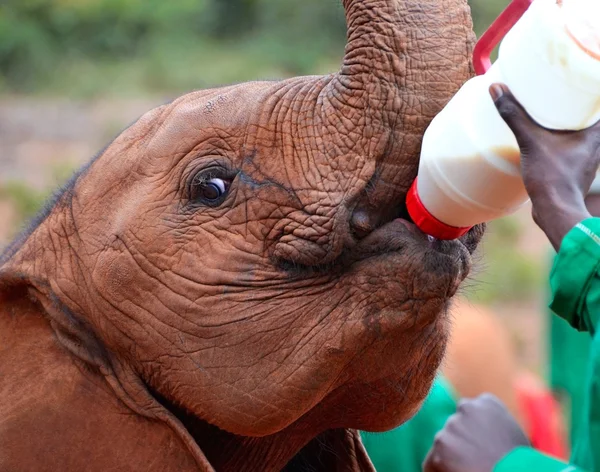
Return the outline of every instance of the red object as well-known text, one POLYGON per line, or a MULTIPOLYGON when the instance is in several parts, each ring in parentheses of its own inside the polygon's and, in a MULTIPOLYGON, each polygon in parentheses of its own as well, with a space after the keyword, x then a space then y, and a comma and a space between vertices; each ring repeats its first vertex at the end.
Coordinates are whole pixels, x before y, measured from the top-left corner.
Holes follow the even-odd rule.
POLYGON ((407 210, 414 223, 421 231, 438 239, 443 240, 450 240, 457 239, 467 233, 472 228, 461 228, 450 226, 440 221, 436 218, 426 209, 419 196, 417 188, 417 179, 415 179, 407 195, 406 200, 407 210))
MULTIPOLYGON (((479 40, 474 48, 473 61, 475 72, 479 75, 485 74, 491 66, 491 54, 495 48, 515 25, 535 0, 512 0, 508 7, 503 11, 479 40)), ((468 232, 470 228, 458 228, 447 225, 435 218, 424 206, 417 192, 417 181, 415 180, 407 196, 406 202, 408 211, 414 222, 421 231, 442 240, 450 240, 459 238, 468 232)))
POLYGON ((493 51, 506 35, 515 25, 532 4, 534 0, 512 0, 508 7, 504 10, 488 29, 481 37, 474 48, 473 59, 474 68, 477 75, 482 75, 486 73, 492 65, 490 57, 493 51))
POLYGON ((559 459, 567 461, 569 458, 565 427, 560 406, 548 388, 530 374, 524 374, 517 380, 516 387, 520 407, 527 425, 527 432, 532 445, 536 450, 559 459))

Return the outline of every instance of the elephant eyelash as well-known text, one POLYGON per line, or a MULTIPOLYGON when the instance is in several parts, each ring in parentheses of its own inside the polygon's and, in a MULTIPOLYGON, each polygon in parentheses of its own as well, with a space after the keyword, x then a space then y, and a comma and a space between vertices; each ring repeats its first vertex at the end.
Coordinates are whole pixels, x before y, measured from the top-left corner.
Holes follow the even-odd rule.
POLYGON ((225 168, 220 167, 205 169, 194 174, 187 186, 186 193, 186 199, 189 203, 191 209, 195 209, 199 206, 217 207, 223 203, 229 193, 232 184, 235 177, 235 173, 225 168), (208 186, 215 186, 214 181, 221 181, 222 185, 216 186, 221 189, 223 195, 218 198, 214 198, 208 199, 202 196, 202 189, 208 186))
POLYGON ((365 186, 364 190, 363 190, 368 199, 370 199, 373 193, 375 192, 380 175, 381 170, 377 169, 374 174, 369 180, 365 186))
POLYGON ((209 181, 216 178, 223 178, 211 173, 207 173, 203 174, 202 173, 195 175, 191 183, 191 188, 192 188, 204 185, 209 181))

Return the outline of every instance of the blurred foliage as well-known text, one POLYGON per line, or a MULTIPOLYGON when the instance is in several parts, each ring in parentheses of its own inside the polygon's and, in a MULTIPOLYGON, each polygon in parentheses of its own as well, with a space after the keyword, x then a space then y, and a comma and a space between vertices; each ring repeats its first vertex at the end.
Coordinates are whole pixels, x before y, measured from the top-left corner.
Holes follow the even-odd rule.
MULTIPOLYGON (((269 78, 318 73, 335 70, 342 55, 345 41, 345 25, 341 0, 179 0, 175 2, 160 0, 1 0, 0 5, 0 91, 23 93, 44 92, 77 95, 172 93, 224 83, 260 78, 269 78)), ((471 0, 477 32, 484 29, 509 0, 471 0)))
POLYGON ((544 286, 547 268, 542 266, 537 258, 529 257, 518 247, 523 231, 516 217, 508 217, 493 222, 488 225, 488 230, 481 249, 482 261, 481 265, 477 267, 471 281, 466 284, 466 295, 471 301, 487 304, 509 300, 513 302, 531 299, 544 286))
POLYGON ((65 163, 53 166, 51 170, 50 182, 47 188, 43 190, 37 190, 24 182, 15 180, 0 183, 0 201, 7 201, 14 207, 15 213, 15 220, 11 221, 12 227, 12 236, 40 211, 45 202, 52 194, 55 189, 67 182, 75 170, 71 165, 65 163))
POLYGON ((47 197, 46 192, 40 192, 19 181, 9 181, 0 185, 0 200, 6 200, 13 204, 15 208, 17 221, 13 222, 17 227, 21 227, 25 222, 34 216, 39 210, 47 197))

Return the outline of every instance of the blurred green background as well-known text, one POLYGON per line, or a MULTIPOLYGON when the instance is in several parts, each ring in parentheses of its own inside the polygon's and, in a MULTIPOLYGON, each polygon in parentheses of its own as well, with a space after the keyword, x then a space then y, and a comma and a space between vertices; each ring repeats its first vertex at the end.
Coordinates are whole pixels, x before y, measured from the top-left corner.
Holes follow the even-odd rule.
MULTIPOLYGON (((271 78, 328 72, 336 69, 342 55, 345 39, 345 26, 341 0, 92 0, 3 0, 0 5, 0 91, 6 93, 67 94, 86 97, 110 94, 126 96, 179 92, 221 84, 259 78, 271 78)), ((485 28, 505 5, 507 0, 470 0, 477 32, 485 28)))
MULTIPOLYGON (((190 90, 257 79, 273 79, 299 75, 329 73, 339 68, 345 44, 345 25, 341 0, 0 0, 0 248, 36 212, 50 191, 135 117, 165 100, 190 90)), ((538 311, 544 295, 546 240, 536 232, 526 209, 522 214, 492 224, 473 278, 466 285, 465 294, 474 301, 496 306, 515 320, 513 329, 524 343, 530 345, 529 333, 538 329, 527 324, 532 317, 520 317, 524 312, 538 311)), ((470 0, 476 31, 479 35, 507 4, 509 0, 470 0)))

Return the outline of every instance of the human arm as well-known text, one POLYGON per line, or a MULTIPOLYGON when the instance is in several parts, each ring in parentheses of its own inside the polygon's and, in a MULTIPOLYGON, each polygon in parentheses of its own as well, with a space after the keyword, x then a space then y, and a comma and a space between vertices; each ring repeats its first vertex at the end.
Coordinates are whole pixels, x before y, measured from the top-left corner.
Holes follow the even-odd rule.
POLYGON ((538 471, 543 472, 583 472, 582 470, 547 456, 531 448, 527 439, 517 423, 500 401, 491 395, 485 394, 473 400, 464 400, 459 406, 457 413, 450 418, 442 431, 437 435, 433 446, 423 466, 423 472, 518 472, 538 471))
MULTIPOLYGON (((490 90, 500 114, 515 134, 521 151, 521 167, 524 183, 533 204, 533 217, 559 254, 551 276, 553 295, 552 309, 577 328, 594 333, 600 311, 600 280, 598 273, 600 262, 600 220, 592 218, 585 205, 585 200, 600 163, 600 124, 579 132, 551 131, 536 124, 529 116, 505 86, 495 85, 490 90)), ((573 472, 581 469, 554 460, 531 449, 523 439, 524 435, 504 407, 489 397, 481 397, 470 402, 451 418, 438 436, 424 466, 424 472, 487 472, 491 470, 498 472, 535 470, 552 472, 557 471, 573 472)), ((592 437, 590 441, 592 450, 600 449, 600 437, 592 437)))
MULTIPOLYGON (((462 404, 438 436, 424 466, 424 472, 519 472, 523 471, 558 472, 582 472, 583 469, 555 460, 529 447, 521 431, 504 406, 490 396, 484 396, 462 404)), ((551 308, 578 329, 596 332, 600 314, 600 219, 592 218, 579 223, 563 238, 561 248, 552 271, 551 279, 553 296, 551 308)), ((591 460, 600 463, 600 435, 591 433, 588 438, 590 453, 595 456, 591 460)), ((594 417, 590 417, 591 431, 597 431, 599 426, 594 417)), ((600 360, 596 358, 593 360, 596 372, 600 372, 600 360)), ((592 405, 599 399, 592 398, 592 405)), ((586 379, 582 377, 581 382, 585 383, 586 379)))
POLYGON ((585 205, 585 200, 600 164, 600 122, 590 128, 580 131, 557 131, 544 128, 535 123, 505 85, 495 84, 489 89, 498 111, 515 135, 521 152, 521 169, 524 183, 532 203, 534 220, 544 232, 555 249, 559 251, 563 239, 577 224, 591 217, 585 205))

